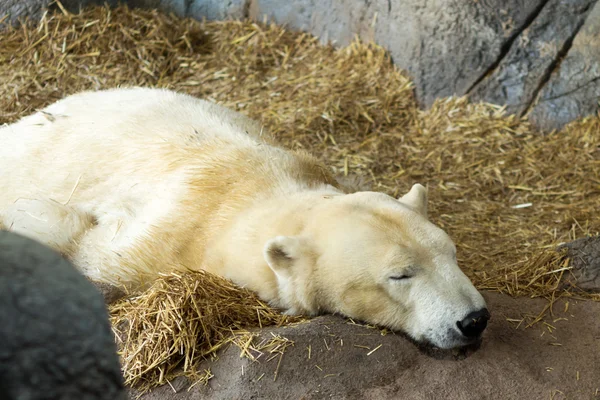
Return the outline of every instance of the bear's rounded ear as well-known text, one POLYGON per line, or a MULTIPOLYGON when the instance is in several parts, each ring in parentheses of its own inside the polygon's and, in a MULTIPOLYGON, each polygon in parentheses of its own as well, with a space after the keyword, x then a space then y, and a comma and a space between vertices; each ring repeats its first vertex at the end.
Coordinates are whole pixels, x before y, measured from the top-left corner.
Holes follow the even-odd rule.
POLYGON ((263 252, 265 260, 269 266, 277 275, 284 276, 290 276, 292 265, 303 256, 306 250, 305 247, 306 245, 301 238, 293 236, 277 236, 266 243, 263 252))
POLYGON ((426 188, 420 184, 416 183, 418 184, 414 184, 408 193, 398 199, 400 202, 409 206, 422 215, 427 218, 428 211, 427 210, 428 193, 426 188))

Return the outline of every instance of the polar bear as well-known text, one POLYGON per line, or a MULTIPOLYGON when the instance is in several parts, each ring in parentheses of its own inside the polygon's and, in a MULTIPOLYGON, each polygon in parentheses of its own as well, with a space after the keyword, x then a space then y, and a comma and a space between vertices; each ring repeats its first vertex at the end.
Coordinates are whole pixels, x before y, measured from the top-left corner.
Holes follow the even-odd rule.
POLYGON ((117 88, 71 95, 0 130, 0 219, 9 230, 31 237, 65 254, 89 279, 114 284, 142 284, 163 271, 206 269, 254 291, 268 303, 291 314, 336 313, 408 333, 413 339, 443 348, 461 347, 480 339, 490 315, 483 298, 457 264, 455 246, 447 234, 427 219, 427 190, 418 183, 399 200, 379 192, 345 192, 325 167, 307 153, 290 151, 277 146, 260 124, 224 106, 165 89, 139 88, 117 88))

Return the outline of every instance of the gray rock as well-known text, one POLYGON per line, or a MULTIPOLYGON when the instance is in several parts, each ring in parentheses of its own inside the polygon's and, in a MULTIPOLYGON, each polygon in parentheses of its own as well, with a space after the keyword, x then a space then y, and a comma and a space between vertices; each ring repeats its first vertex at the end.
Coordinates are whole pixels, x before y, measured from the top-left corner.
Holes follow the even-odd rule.
POLYGON ((569 273, 564 275, 563 284, 587 291, 600 293, 600 235, 591 237, 578 239, 574 241, 561 246, 561 248, 566 248, 567 252, 566 256, 570 259, 570 265, 572 268, 569 273))
POLYGON ((309 31, 325 40, 334 40, 341 45, 349 43, 356 34, 367 40, 372 39, 389 50, 395 64, 409 72, 415 82, 417 98, 425 106, 429 106, 436 98, 465 93, 492 67, 538 11, 544 1, 500 0, 473 1, 469 0, 434 0, 426 2, 414 0, 400 2, 389 0, 362 1, 350 0, 329 0, 325 1, 305 0, 286 2, 275 0, 253 0, 250 16, 260 19, 264 15, 291 28, 309 31))
POLYGON ((20 21, 18 20, 28 18, 33 21, 38 21, 46 10, 51 0, 0 0, 0 29, 5 25, 15 25, 20 21))
MULTIPOLYGON (((596 0, 550 0, 544 6, 528 27, 521 32, 506 54, 499 59, 499 65, 491 67, 483 80, 476 85, 471 94, 472 100, 479 100, 507 106, 507 111, 522 116, 528 111, 536 99, 538 94, 559 64, 559 60, 565 55, 584 22, 596 0)), ((553 120, 557 116, 550 116, 553 120)))
POLYGON ((374 9, 375 4, 369 5, 370 2, 351 0, 299 0, 293 1, 271 0, 251 0, 248 7, 248 16, 253 19, 261 21, 265 18, 294 30, 306 31, 320 38, 323 43, 331 42, 341 46, 349 44, 357 33, 367 34, 365 20, 367 13, 374 9))
POLYGON ((545 130, 557 128, 574 119, 597 112, 600 81, 597 38, 600 25, 598 11, 591 12, 597 0, 480 0, 433 0, 425 2, 418 0, 398 2, 387 0, 362 1, 354 0, 301 0, 290 2, 275 0, 252 0, 249 9, 251 18, 260 19, 265 15, 270 19, 291 28, 311 32, 325 41, 330 40, 340 45, 347 45, 356 34, 367 40, 371 39, 388 49, 395 64, 408 71, 415 83, 417 99, 426 108, 438 97, 471 94, 473 99, 509 106, 508 111, 523 115, 530 110, 541 92, 541 100, 532 113, 532 121, 545 130), (580 35, 578 34, 587 17, 587 21, 580 35), (554 72, 560 66, 559 74, 554 72))
POLYGON ((578 117, 597 113, 600 96, 600 3, 596 3, 586 20, 584 25, 575 38, 570 49, 541 91, 540 99, 531 114, 530 119, 539 127, 545 130, 558 129, 578 117))
POLYGON ((66 399, 81 400, 116 400, 125 398, 118 357, 103 298, 88 280, 58 254, 36 242, 12 233, 0 231, 0 398, 10 400, 66 399))
POLYGON ((204 0, 202 1, 191 1, 186 12, 186 16, 201 20, 205 18, 209 20, 243 19, 248 15, 249 0, 204 0))

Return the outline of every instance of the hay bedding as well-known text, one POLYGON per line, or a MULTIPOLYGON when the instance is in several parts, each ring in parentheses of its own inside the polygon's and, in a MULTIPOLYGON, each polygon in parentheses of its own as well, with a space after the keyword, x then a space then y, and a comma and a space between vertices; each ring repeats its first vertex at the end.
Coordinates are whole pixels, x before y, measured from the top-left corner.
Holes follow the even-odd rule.
POLYGON ((197 367, 197 362, 230 342, 248 352, 253 336, 243 331, 243 327, 257 327, 286 324, 299 321, 300 317, 290 317, 282 315, 259 300, 253 292, 237 287, 232 283, 212 274, 200 272, 179 275, 175 274, 160 277, 148 290, 111 306, 112 321, 121 349, 121 359, 126 382, 144 390, 165 382, 177 375, 184 374, 195 380, 206 378, 208 371, 201 372, 197 367))
MULTIPOLYGON (((518 295, 556 297, 558 281, 570 266, 554 249, 557 243, 600 232, 600 118, 594 117, 572 123, 562 131, 543 136, 533 130, 527 122, 505 114, 502 108, 487 104, 471 104, 464 98, 439 99, 427 112, 418 109, 408 76, 394 68, 385 52, 377 46, 356 42, 341 50, 321 45, 310 35, 288 32, 277 26, 242 22, 202 22, 183 20, 153 12, 95 8, 73 16, 65 12, 44 16, 42 22, 0 32, 0 123, 11 122, 66 95, 82 90, 135 85, 167 87, 217 101, 263 121, 285 146, 304 148, 321 157, 337 174, 358 176, 374 189, 396 196, 408 190, 414 181, 429 185, 431 198, 430 210, 433 221, 445 228, 458 244, 460 264, 478 287, 518 295)), ((128 383, 149 386, 166 381, 175 366, 184 366, 187 374, 194 374, 196 360, 231 338, 230 331, 248 325, 289 323, 253 296, 207 274, 160 278, 152 289, 113 307, 113 321, 129 339, 123 349, 124 369, 128 383)))

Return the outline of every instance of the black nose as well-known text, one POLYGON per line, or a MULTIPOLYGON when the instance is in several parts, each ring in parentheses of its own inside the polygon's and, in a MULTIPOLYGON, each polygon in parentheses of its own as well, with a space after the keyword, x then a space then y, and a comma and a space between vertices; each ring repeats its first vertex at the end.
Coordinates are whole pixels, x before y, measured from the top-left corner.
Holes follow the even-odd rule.
POLYGON ((474 312, 467 315, 467 317, 462 320, 457 322, 457 325, 462 334, 468 338, 475 338, 482 334, 486 327, 487 323, 490 318, 490 314, 486 307, 482 309, 474 312))

